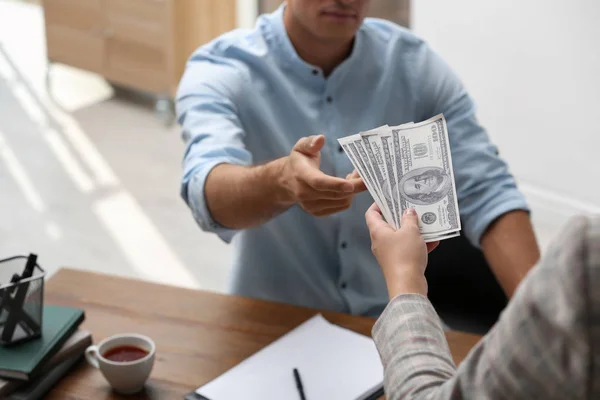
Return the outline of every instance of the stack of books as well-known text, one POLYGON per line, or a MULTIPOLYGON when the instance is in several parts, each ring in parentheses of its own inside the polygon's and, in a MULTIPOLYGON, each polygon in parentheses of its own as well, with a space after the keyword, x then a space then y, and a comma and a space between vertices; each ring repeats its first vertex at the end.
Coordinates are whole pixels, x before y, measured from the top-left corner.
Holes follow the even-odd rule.
POLYGON ((87 347, 92 344, 92 337, 90 333, 78 328, 85 317, 84 311, 76 308, 50 305, 45 305, 43 311, 42 334, 40 338, 6 347, 0 346, 0 399, 23 400, 32 400, 41 399, 82 357, 87 347))

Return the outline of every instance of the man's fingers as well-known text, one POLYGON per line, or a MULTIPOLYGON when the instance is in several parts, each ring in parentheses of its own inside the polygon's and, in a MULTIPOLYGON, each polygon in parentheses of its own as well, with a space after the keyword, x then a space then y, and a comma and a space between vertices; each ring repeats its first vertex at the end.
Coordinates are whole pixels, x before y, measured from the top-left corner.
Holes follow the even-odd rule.
POLYGON ((354 196, 354 193, 350 192, 351 193, 345 192, 323 191, 318 191, 313 189, 315 198, 326 200, 338 200, 347 199, 354 196))
POLYGON ((325 137, 322 135, 315 135, 302 138, 296 143, 293 149, 294 150, 309 156, 313 156, 317 154, 321 150, 325 143, 325 137))
POLYGON ((304 182, 299 182, 301 188, 298 194, 299 199, 304 202, 310 202, 322 200, 338 200, 347 199, 355 194, 351 192, 329 191, 320 191, 315 189, 304 182))
POLYGON ((346 210, 348 207, 348 205, 344 206, 330 208, 327 208, 317 212, 313 212, 312 215, 316 217, 321 217, 330 215, 346 210))
POLYGON ((351 173, 346 176, 346 180, 348 180, 353 183, 354 187, 354 194, 356 194, 364 191, 368 189, 367 188, 365 184, 357 170, 356 169, 351 173))
POLYGON ((356 169, 354 170, 353 171, 353 172, 348 175, 347 179, 353 179, 360 178, 360 175, 356 169))
POLYGON ((364 191, 368 189, 367 188, 362 178, 358 177, 359 178, 351 178, 350 181, 353 184, 354 188, 354 189, 353 193, 356 194, 364 191))
POLYGON ((389 229, 393 230, 393 228, 386 222, 384 220, 380 210, 376 203, 372 203, 374 204, 369 208, 365 214, 366 223, 371 234, 380 229, 389 229))
POLYGON ((426 243, 427 247, 427 249, 428 253, 432 252, 435 248, 437 248, 440 242, 438 241, 434 241, 436 242, 432 242, 426 243))
POLYGON ((342 178, 330 176, 315 168, 305 170, 302 178, 306 184, 319 191, 331 191, 351 193, 354 191, 354 187, 353 183, 342 178))
POLYGON ((340 200, 322 200, 322 199, 311 201, 303 202, 302 207, 314 215, 316 213, 329 209, 337 209, 343 207, 348 208, 353 200, 348 198, 340 200))

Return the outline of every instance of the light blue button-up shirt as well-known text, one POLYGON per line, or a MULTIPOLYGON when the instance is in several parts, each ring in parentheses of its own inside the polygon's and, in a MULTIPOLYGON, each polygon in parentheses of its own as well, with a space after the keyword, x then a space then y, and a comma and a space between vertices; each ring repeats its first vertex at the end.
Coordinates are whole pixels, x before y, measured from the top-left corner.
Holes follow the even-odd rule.
POLYGON ((177 112, 186 146, 181 193, 202 230, 214 232, 227 242, 233 241, 235 252, 231 281, 231 293, 325 309, 375 316, 382 311, 388 300, 385 280, 371 251, 364 213, 373 200, 367 192, 357 195, 350 209, 328 217, 314 218, 296 206, 261 226, 241 231, 226 229, 213 220, 204 197, 205 181, 212 168, 221 163, 248 165, 264 163, 288 155, 299 138, 321 133, 326 135, 326 144, 322 151, 321 169, 329 175, 344 177, 353 170, 351 163, 337 143, 338 138, 386 124, 397 125, 412 121, 418 122, 440 113, 446 116, 464 234, 476 245, 489 224, 500 215, 515 209, 528 209, 507 167, 476 118, 474 104, 455 74, 422 40, 397 25, 379 19, 366 19, 358 31, 351 55, 326 78, 319 67, 308 64, 298 56, 286 33, 282 7, 272 14, 261 16, 254 30, 235 30, 198 49, 190 59, 177 94, 177 112))

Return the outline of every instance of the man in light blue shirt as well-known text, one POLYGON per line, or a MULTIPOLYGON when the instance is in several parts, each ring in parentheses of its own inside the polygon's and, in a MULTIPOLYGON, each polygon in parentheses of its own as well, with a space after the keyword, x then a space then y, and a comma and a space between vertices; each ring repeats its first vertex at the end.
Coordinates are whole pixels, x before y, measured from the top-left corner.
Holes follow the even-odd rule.
POLYGON ((177 94, 177 112, 186 145, 181 193, 202 230, 214 232, 236 246, 230 291, 237 294, 307 306, 373 316, 380 314, 388 301, 385 280, 370 249, 371 243, 363 215, 372 201, 336 139, 380 126, 417 122, 443 112, 447 121, 464 235, 482 251, 505 292, 510 296, 526 272, 540 257, 527 212, 527 206, 512 177, 483 128, 477 123, 473 101, 450 68, 421 40, 407 30, 384 20, 364 19, 370 0, 289 0, 274 13, 260 17, 254 30, 234 30, 199 48, 190 59, 177 94))

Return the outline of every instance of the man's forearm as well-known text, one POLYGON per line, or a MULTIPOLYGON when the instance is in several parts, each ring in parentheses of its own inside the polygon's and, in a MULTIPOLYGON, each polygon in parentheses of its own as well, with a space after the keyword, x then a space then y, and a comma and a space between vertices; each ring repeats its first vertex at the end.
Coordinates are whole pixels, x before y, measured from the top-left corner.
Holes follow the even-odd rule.
POLYGON ((481 245, 486 258, 492 270, 508 297, 511 297, 522 279, 527 273, 538 261, 540 257, 540 252, 529 216, 525 211, 512 211, 498 218, 488 229, 482 238, 481 245))
POLYGON ((280 182, 287 156, 263 165, 250 167, 228 164, 217 165, 208 175, 205 185, 205 196, 209 211, 214 220, 225 227, 232 229, 244 229, 259 225, 271 219, 287 209, 294 204, 290 197, 280 182))

